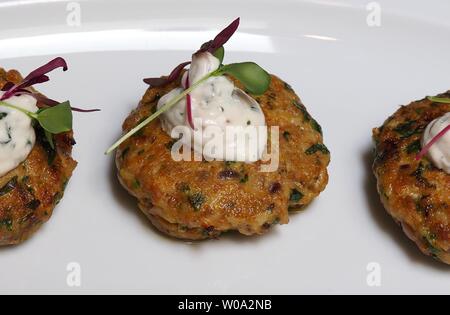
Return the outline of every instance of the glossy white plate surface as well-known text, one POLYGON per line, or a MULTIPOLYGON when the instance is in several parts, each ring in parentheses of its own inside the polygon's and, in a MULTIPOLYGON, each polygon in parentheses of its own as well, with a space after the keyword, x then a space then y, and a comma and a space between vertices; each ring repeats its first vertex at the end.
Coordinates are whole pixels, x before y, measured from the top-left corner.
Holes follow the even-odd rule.
POLYGON ((70 99, 75 106, 101 108, 103 112, 89 115, 77 114, 75 120, 77 145, 73 155, 80 162, 64 197, 51 220, 29 241, 19 247, 0 249, 0 293, 169 293, 190 294, 251 293, 255 294, 292 293, 450 293, 450 268, 423 256, 385 213, 378 199, 371 170, 371 129, 379 125, 401 105, 422 97, 450 89, 450 43, 449 0, 381 0, 367 7, 370 1, 301 1, 287 0, 167 1, 98 0, 81 1, 35 0, 9 1, 0 1, 0 67, 18 69, 25 74, 57 55, 65 57, 71 66, 68 73, 54 72, 50 83, 39 87, 43 92, 56 99, 70 99), (122 121, 136 105, 146 88, 141 78, 165 74, 237 16, 243 17, 240 31, 227 46, 227 62, 253 60, 290 83, 300 95, 312 114, 323 125, 326 143, 332 152, 329 186, 319 199, 304 212, 292 216, 290 225, 278 227, 266 236, 258 238, 224 236, 220 240, 193 244, 172 240, 157 233, 139 212, 133 199, 123 191, 116 180, 112 159, 102 154, 120 133, 122 121), (81 266, 81 288, 67 285, 67 266, 73 262, 81 266), (372 263, 381 268, 381 286, 369 286, 367 266, 372 263), (381 9, 381 26, 368 26, 368 14, 376 14, 378 4, 381 9), (77 24, 77 10, 81 9, 81 26, 77 24))

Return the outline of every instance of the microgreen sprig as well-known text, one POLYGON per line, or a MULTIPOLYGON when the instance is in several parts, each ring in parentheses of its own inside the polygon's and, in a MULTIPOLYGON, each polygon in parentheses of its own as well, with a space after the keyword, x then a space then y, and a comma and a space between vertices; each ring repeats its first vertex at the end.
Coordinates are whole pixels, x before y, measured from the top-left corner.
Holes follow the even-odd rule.
POLYGON ((206 81, 215 74, 217 71, 212 72, 205 76, 194 84, 185 90, 180 94, 168 102, 153 114, 143 121, 138 125, 132 129, 126 134, 121 138, 106 151, 106 154, 109 154, 119 147, 120 145, 143 128, 150 123, 160 115, 171 108, 175 105, 185 97, 197 87, 206 81))
POLYGON ((63 133, 72 130, 72 111, 87 113, 99 111, 99 109, 91 109, 87 110, 74 107, 71 107, 69 101, 61 103, 57 101, 50 99, 39 93, 29 89, 27 89, 37 84, 48 82, 50 79, 47 74, 59 68, 63 68, 63 71, 67 71, 68 67, 67 63, 62 57, 58 57, 33 71, 24 78, 20 83, 16 84, 8 81, 0 90, 4 92, 0 97, 0 106, 6 107, 20 111, 38 122, 40 126, 44 129, 45 135, 51 147, 54 149, 53 135, 63 133), (14 96, 18 96, 27 95, 36 99, 39 110, 35 113, 27 111, 19 107, 10 104, 6 101, 14 96))
POLYGON ((249 92, 255 95, 261 95, 268 89, 271 81, 270 75, 260 67, 254 63, 250 62, 246 62, 244 63, 239 63, 222 66, 218 69, 208 74, 174 98, 169 101, 157 111, 131 130, 121 138, 106 151, 106 154, 109 154, 119 147, 124 142, 158 117, 163 113, 170 109, 199 86, 212 77, 221 76, 225 74, 232 75, 242 83, 249 92))
POLYGON ((270 85, 271 81, 271 76, 262 68, 254 62, 245 62, 241 63, 236 63, 223 66, 219 68, 219 72, 218 76, 224 75, 224 74, 232 76, 242 83, 247 91, 254 95, 261 95, 265 93, 268 89, 270 85))
POLYGON ((55 106, 42 109, 40 109, 36 112, 31 112, 17 106, 8 103, 4 101, 0 101, 0 106, 6 107, 12 109, 19 111, 26 115, 30 118, 37 121, 44 130, 47 138, 52 148, 54 148, 54 145, 52 137, 53 134, 58 134, 66 132, 72 130, 72 110, 69 101, 61 103, 55 106))
MULTIPOLYGON (((123 143, 162 114, 173 107, 184 98, 187 98, 187 113, 189 125, 193 128, 193 124, 191 102, 189 94, 200 85, 212 77, 227 75, 232 76, 242 83, 247 91, 254 95, 263 95, 268 89, 271 82, 271 75, 254 62, 235 63, 227 65, 222 65, 225 54, 224 46, 237 30, 241 21, 239 18, 234 21, 211 41, 204 43, 200 49, 196 54, 201 53, 208 52, 214 55, 220 62, 220 67, 216 70, 209 73, 194 84, 190 85, 189 79, 186 89, 180 94, 168 102, 153 114, 136 126, 123 136, 104 153, 109 154, 119 147, 123 143)), ((177 66, 168 77, 144 79, 144 82, 153 87, 160 87, 173 82, 179 78, 185 69, 192 62, 186 62, 177 66)))
POLYGON ((5 93, 0 97, 0 101, 3 101, 23 92, 28 92, 25 89, 34 85, 44 83, 51 79, 46 75, 50 72, 56 69, 62 68, 64 72, 68 70, 68 66, 66 62, 63 58, 59 57, 52 60, 46 64, 33 71, 23 79, 21 83, 17 84, 8 84, 4 87, 5 93))
MULTIPOLYGON (((424 146, 420 153, 416 156, 416 160, 419 161, 428 153, 432 146, 438 142, 446 133, 450 131, 450 125, 445 128, 439 133, 428 143, 424 146)), ((437 103, 450 104, 450 98, 431 97, 427 97, 429 101, 437 103)))
MULTIPOLYGON (((57 57, 49 62, 33 71, 24 78, 20 83, 16 84, 8 81, 1 89, 4 93, 0 97, 0 101, 5 101, 14 96, 28 95, 36 99, 40 108, 44 108, 56 106, 60 104, 60 102, 50 99, 37 92, 27 89, 37 84, 48 82, 50 79, 47 74, 59 68, 62 68, 64 72, 68 70, 67 62, 61 57, 57 57)), ((71 110, 73 111, 87 113, 101 111, 98 109, 88 109, 88 110, 72 107, 71 110)))
POLYGON ((434 97, 428 97, 428 101, 429 100, 433 102, 438 103, 450 104, 450 98, 446 98, 434 97))

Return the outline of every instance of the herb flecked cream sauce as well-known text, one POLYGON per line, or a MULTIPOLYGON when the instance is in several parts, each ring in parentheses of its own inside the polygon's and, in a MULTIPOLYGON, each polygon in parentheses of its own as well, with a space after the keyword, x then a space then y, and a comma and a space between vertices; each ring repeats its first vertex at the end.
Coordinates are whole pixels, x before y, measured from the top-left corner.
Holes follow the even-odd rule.
MULTIPOLYGON (((433 165, 442 170, 448 174, 450 174, 450 132, 447 132, 444 136, 437 141, 430 149, 428 152, 428 157, 433 163, 433 165)), ((443 116, 431 122, 425 130, 422 140, 422 145, 424 146, 428 143, 442 131, 450 125, 450 113, 448 113, 443 116)))
MULTIPOLYGON (((433 163, 436 167, 443 170, 448 174, 450 174, 450 132, 448 132, 442 137, 432 146, 428 152, 428 156, 433 163)), ((450 125, 450 113, 448 113, 443 116, 435 120, 428 125, 425 131, 422 141, 422 145, 424 146, 428 143, 442 131, 450 125)))
MULTIPOLYGON (((265 117, 260 105, 254 99, 238 88, 226 76, 216 76, 210 78, 191 92, 192 115, 195 129, 191 133, 191 139, 182 139, 183 143, 187 140, 191 146, 193 141, 195 151, 202 154, 205 158, 229 161, 250 162, 261 160, 266 148, 268 139, 265 117), (240 142, 237 137, 227 137, 227 126, 236 132, 244 133, 245 143, 240 142), (205 150, 205 146, 219 148, 216 150, 205 150)), ((206 75, 218 69, 221 61, 209 52, 194 55, 190 69, 184 75, 181 81, 182 86, 173 90, 161 98, 158 103, 158 109, 187 89, 188 81, 191 85, 201 80, 206 75)), ((178 126, 189 126, 187 115, 187 102, 186 97, 161 116, 163 129, 170 135, 173 129, 178 126)))
MULTIPOLYGON (((31 118, 18 110, 5 107, 0 104, 0 176, 3 176, 21 164, 29 155, 35 144, 36 137, 31 118)), ((8 99, 5 102, 30 112, 37 112, 38 110, 36 101, 33 97, 25 95, 17 97, 15 96, 8 99)), ((0 92, 0 97, 4 93, 0 92)))

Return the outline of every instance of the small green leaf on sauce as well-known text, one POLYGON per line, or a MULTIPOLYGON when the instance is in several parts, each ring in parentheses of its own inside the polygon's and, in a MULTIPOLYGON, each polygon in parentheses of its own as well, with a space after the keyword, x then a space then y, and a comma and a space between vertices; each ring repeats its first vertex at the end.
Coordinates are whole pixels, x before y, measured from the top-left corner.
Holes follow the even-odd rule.
POLYGON ((247 91, 254 95, 261 95, 265 93, 269 88, 271 81, 271 76, 262 68, 254 62, 245 62, 243 63, 238 63, 226 65, 221 68, 218 72, 218 75, 226 74, 230 75, 234 77, 242 83, 247 91))
POLYGON ((324 154, 329 154, 330 152, 326 146, 323 144, 319 143, 313 145, 304 152, 308 155, 312 155, 318 152, 320 152, 324 154))
POLYGON ((60 104, 53 107, 48 108, 41 110, 37 113, 37 120, 44 130, 53 134, 57 134, 65 132, 72 130, 72 111, 69 102, 65 102, 60 104))

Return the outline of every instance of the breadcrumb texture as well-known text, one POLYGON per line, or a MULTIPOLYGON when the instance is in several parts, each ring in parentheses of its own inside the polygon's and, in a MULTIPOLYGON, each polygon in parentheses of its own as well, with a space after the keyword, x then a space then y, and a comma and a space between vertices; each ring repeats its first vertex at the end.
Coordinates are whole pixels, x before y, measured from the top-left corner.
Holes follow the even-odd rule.
MULTIPOLYGON (((33 235, 43 224, 49 220, 55 207, 63 196, 65 188, 77 164, 71 157, 72 147, 75 143, 72 132, 65 133, 55 136, 54 140, 56 151, 52 150, 40 128, 35 128, 37 137, 35 146, 26 160, 15 169, 0 178, 0 246, 19 244, 33 235)), ((6 71, 0 67, 0 89, 8 82, 19 83, 22 79, 21 75, 16 70, 6 71)))
MULTIPOLYGON (((120 182, 137 199, 140 208, 160 231, 176 238, 190 240, 199 240, 218 237, 222 232, 237 231, 246 235, 258 235, 266 233, 274 224, 287 224, 289 220, 289 211, 302 209, 313 201, 326 187, 328 180, 327 167, 330 161, 329 151, 323 144, 322 130, 318 123, 309 115, 305 107, 289 85, 273 76, 270 88, 263 96, 255 97, 264 111, 268 126, 279 126, 280 134, 280 163, 277 171, 270 173, 259 172, 262 161, 252 164, 216 161, 210 162, 175 162, 171 156, 171 148, 173 141, 162 129, 158 119, 147 126, 138 134, 126 141, 117 152, 116 160, 120 182)), ((157 105, 159 98, 177 86, 179 81, 163 88, 149 88, 139 105, 124 122, 123 131, 127 132, 152 113, 157 105)))
MULTIPOLYGON (((378 181, 378 189, 383 203, 388 212, 402 227, 407 236, 415 242, 423 253, 450 265, 450 196, 450 175, 435 167, 426 157, 419 161, 415 159, 421 148, 421 138, 428 124, 450 111, 450 104, 434 103, 427 99, 423 99, 402 107, 379 128, 374 129, 373 134, 376 146, 376 154, 373 169, 378 181)), ((450 97, 450 93, 446 92, 438 97, 450 97)))

